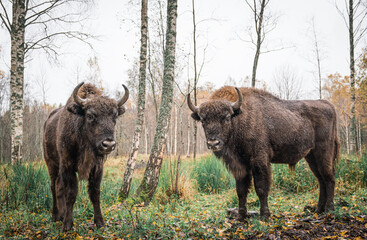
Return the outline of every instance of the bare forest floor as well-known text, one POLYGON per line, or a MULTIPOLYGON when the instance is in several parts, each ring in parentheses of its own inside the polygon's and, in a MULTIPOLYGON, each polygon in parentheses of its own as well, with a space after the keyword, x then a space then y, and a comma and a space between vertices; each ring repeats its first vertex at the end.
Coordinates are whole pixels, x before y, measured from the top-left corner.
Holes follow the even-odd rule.
MULTIPOLYGON (((106 223, 105 227, 98 229, 93 225, 93 211, 88 196, 85 182, 80 182, 78 198, 74 208, 74 227, 69 233, 61 233, 61 222, 52 223, 50 210, 52 201, 50 194, 47 170, 43 163, 32 164, 18 169, 6 165, 0 166, 0 239, 211 239, 367 239, 367 189, 361 185, 360 171, 352 176, 338 177, 335 200, 335 211, 329 214, 319 215, 312 213, 317 203, 318 189, 314 179, 310 184, 307 176, 300 176, 307 183, 301 184, 294 184, 300 180, 296 177, 308 171, 300 165, 296 172, 296 176, 290 175, 286 169, 273 169, 273 185, 269 198, 269 205, 273 215, 268 219, 263 219, 256 213, 248 218, 246 222, 240 222, 226 211, 237 206, 237 199, 233 180, 226 174, 214 174, 219 178, 218 185, 206 185, 206 188, 201 188, 201 179, 194 175, 198 167, 201 173, 208 167, 210 172, 215 171, 201 162, 209 161, 212 157, 203 157, 197 160, 184 159, 180 168, 179 195, 172 194, 172 174, 175 163, 173 159, 166 159, 166 163, 163 167, 159 187, 151 204, 145 207, 137 205, 132 206, 116 202, 125 163, 119 159, 110 159, 106 162, 102 187, 102 210, 106 223), (29 192, 19 189, 28 182, 28 189, 36 188, 29 192), (349 178, 355 179, 356 183, 352 186, 349 178)), ((252 187, 248 201, 248 210, 258 212, 260 203, 252 187)), ((141 178, 144 170, 142 165, 135 175, 137 179, 141 178)), ((133 182, 133 191, 138 186, 139 179, 133 182)), ((350 161, 358 162, 360 160, 347 159, 346 163, 350 161)), ((349 165, 348 169, 354 167, 349 165)))

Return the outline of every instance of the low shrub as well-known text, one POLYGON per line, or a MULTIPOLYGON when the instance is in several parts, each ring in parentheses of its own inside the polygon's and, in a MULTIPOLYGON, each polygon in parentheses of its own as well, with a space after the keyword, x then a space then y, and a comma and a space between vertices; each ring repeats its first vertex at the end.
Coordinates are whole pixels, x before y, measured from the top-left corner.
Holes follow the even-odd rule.
POLYGON ((199 159, 194 167, 192 174, 192 178, 196 180, 198 189, 199 192, 206 193, 219 193, 224 190, 231 189, 235 187, 235 181, 231 173, 229 173, 223 163, 214 156, 207 156, 199 159))
POLYGON ((284 164, 272 164, 272 179, 273 181, 272 188, 280 188, 288 192, 292 193, 303 192, 313 190, 317 190, 318 186, 317 181, 305 160, 303 159, 297 163, 296 167, 294 172, 291 172, 288 165, 284 164))
POLYGON ((2 169, 4 176, 3 183, 6 187, 1 189, 0 201, 2 206, 8 209, 16 209, 23 206, 32 211, 38 211, 42 209, 49 209, 52 204, 52 198, 48 173, 45 165, 23 164, 16 164, 14 165, 4 165, 2 169))

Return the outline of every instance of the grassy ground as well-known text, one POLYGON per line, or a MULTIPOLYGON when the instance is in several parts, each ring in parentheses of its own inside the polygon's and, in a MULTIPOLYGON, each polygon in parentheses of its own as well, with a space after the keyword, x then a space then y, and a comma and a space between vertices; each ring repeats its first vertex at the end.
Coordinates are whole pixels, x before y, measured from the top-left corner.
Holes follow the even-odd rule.
MULTIPOLYGON (((88 196, 85 182, 80 182, 78 198, 74 208, 74 228, 69 233, 60 233, 61 222, 51 223, 50 214, 52 199, 50 194, 47 170, 43 163, 13 167, 0 165, 0 239, 167 239, 293 239, 331 239, 335 238, 350 239, 367 239, 367 199, 365 159, 357 159, 344 156, 340 161, 336 170, 337 182, 335 201, 336 208, 335 212, 325 215, 312 214, 317 202, 318 192, 317 182, 303 161, 298 164, 295 173, 290 174, 286 165, 273 165, 273 186, 269 198, 269 205, 273 215, 268 219, 263 219, 256 214, 244 222, 239 222, 227 214, 227 209, 237 207, 237 197, 235 192, 233 179, 219 162, 211 157, 204 156, 198 160, 184 159, 180 168, 179 189, 179 196, 172 194, 172 189, 175 170, 175 160, 166 158, 161 174, 160 183, 153 201, 148 207, 130 206, 116 202, 125 162, 120 159, 108 159, 105 165, 104 177, 102 187, 102 210, 106 223, 105 228, 97 229, 93 223, 93 211, 88 196)), ((248 211, 259 211, 259 202, 253 188, 249 194, 248 211)), ((136 189, 145 168, 137 170, 132 189, 136 189)))

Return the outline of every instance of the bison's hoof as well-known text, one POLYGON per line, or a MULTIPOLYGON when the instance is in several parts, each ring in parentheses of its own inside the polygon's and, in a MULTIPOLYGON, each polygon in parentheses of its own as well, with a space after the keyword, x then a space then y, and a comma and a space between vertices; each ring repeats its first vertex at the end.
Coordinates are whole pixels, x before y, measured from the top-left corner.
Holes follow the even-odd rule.
POLYGON ((240 214, 239 213, 238 208, 229 208, 227 211, 228 216, 229 214, 229 218, 234 219, 238 219, 240 218, 240 214))
POLYGON ((56 214, 52 216, 52 220, 53 222, 62 221, 63 220, 62 216, 61 216, 57 214, 56 214))
POLYGON ((98 228, 104 227, 105 225, 104 221, 101 217, 101 219, 95 219, 94 222, 98 228))
POLYGON ((64 222, 62 228, 62 232, 67 232, 67 231, 71 230, 72 226, 73 226, 73 222, 64 222))
POLYGON ((268 219, 271 215, 270 211, 262 211, 264 212, 260 212, 260 216, 265 219, 268 219))

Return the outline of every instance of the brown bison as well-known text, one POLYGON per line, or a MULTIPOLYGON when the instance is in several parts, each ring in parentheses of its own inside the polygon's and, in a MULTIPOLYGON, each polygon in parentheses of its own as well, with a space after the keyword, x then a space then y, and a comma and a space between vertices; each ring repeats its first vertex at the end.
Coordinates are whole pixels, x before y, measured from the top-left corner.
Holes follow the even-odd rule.
POLYGON ((237 88, 225 86, 213 93, 208 101, 203 103, 198 107, 193 105, 188 94, 188 105, 192 112, 192 117, 202 123, 207 141, 208 148, 212 150, 217 157, 222 159, 236 180, 236 189, 239 200, 239 210, 240 218, 246 217, 247 213, 246 205, 247 195, 253 178, 256 193, 260 200, 260 215, 266 217, 270 215, 268 204, 268 196, 271 183, 271 163, 280 163, 289 164, 291 170, 300 159, 305 158, 312 171, 318 180, 320 189, 316 213, 334 210, 333 202, 335 185, 334 162, 338 155, 339 143, 337 135, 336 113, 332 104, 325 100, 282 100, 264 91, 253 88, 237 88))
POLYGON ((102 95, 101 91, 91 84, 85 84, 81 83, 74 90, 71 97, 68 100, 65 106, 52 111, 45 123, 44 128, 44 137, 43 141, 44 155, 51 180, 51 187, 53 199, 52 220, 54 221, 63 220, 62 230, 66 231, 70 230, 73 224, 73 206, 75 202, 78 191, 78 179, 88 179, 88 191, 94 210, 94 221, 98 228, 104 226, 104 222, 100 207, 100 187, 103 171, 103 162, 107 154, 114 150, 116 142, 114 140, 114 127, 116 123, 117 117, 125 112, 123 104, 127 101, 129 94, 128 89, 123 85, 125 93, 121 100, 117 101, 102 95))

